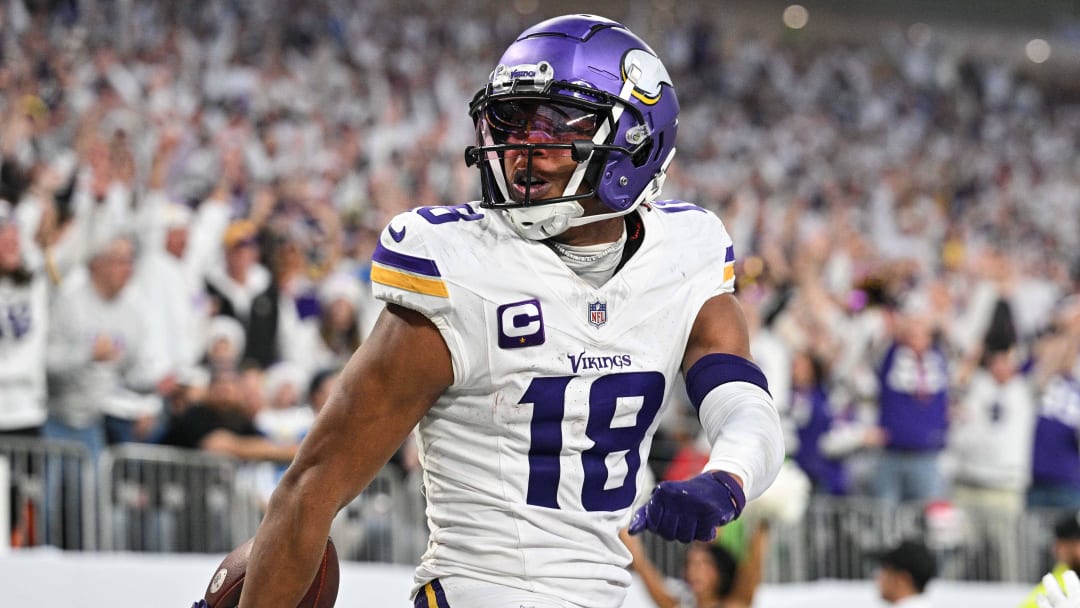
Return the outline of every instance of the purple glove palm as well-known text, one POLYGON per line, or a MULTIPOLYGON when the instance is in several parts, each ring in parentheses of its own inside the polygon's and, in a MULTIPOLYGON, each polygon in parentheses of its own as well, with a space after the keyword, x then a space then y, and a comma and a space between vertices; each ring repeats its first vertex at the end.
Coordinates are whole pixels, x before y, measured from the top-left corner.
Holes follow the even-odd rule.
POLYGON ((688 543, 694 540, 709 541, 715 537, 717 527, 729 523, 738 517, 744 508, 746 500, 743 490, 730 474, 718 471, 704 473, 687 480, 675 482, 668 481, 662 482, 655 488, 649 501, 634 514, 629 527, 629 534, 635 534, 647 529, 667 539, 688 543))
POLYGON ((193 602, 192 608, 208 608, 208 605, 205 599, 201 599, 194 603, 193 602))

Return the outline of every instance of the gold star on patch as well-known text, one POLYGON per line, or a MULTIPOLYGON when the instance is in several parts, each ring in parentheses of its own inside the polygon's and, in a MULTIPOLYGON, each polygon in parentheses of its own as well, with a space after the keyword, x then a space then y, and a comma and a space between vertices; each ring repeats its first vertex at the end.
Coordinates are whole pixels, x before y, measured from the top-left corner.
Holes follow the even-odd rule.
POLYGON ((518 339, 521 344, 525 344, 526 340, 526 338, 525 337, 522 337, 518 339))

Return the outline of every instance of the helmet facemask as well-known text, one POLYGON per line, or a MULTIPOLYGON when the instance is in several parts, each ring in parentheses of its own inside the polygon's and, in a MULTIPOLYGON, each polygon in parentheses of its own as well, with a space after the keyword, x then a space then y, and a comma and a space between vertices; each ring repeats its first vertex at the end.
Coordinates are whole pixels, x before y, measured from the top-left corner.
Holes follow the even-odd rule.
POLYGON ((481 169, 484 199, 481 207, 505 210, 514 228, 525 238, 542 239, 557 235, 569 227, 628 213, 632 208, 585 218, 580 201, 598 197, 596 185, 611 154, 625 155, 635 158, 647 158, 652 143, 640 111, 621 98, 585 85, 553 80, 551 66, 542 62, 535 66, 500 67, 493 73, 491 83, 476 95, 469 109, 476 128, 477 146, 466 149, 466 162, 481 169), (570 157, 578 164, 562 192, 550 191, 551 177, 535 167, 541 157, 570 157), (626 111, 637 126, 627 133, 625 146, 613 142, 619 119, 626 111))

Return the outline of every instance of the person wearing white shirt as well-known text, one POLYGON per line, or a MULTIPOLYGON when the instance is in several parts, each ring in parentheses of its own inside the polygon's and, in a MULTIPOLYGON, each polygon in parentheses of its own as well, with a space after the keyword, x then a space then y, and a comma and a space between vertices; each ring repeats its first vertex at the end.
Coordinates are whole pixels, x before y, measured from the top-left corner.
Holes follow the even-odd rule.
POLYGON ((179 202, 164 202, 160 207, 159 217, 154 220, 155 228, 164 230, 160 243, 154 238, 140 244, 148 248, 141 253, 133 282, 150 309, 154 311, 156 321, 148 329, 158 334, 160 343, 165 346, 169 371, 179 374, 186 373, 196 365, 205 347, 206 326, 208 322, 209 304, 203 280, 195 280, 187 267, 188 240, 192 213, 189 208, 179 202))
POLYGON ((1028 377, 1019 372, 1015 353, 1012 349, 986 353, 984 365, 973 374, 960 403, 950 438, 950 451, 955 463, 954 499, 963 506, 984 512, 999 513, 1016 516, 1022 513, 1031 476, 1031 462, 1037 409, 1034 391, 1028 377))
POLYGON ((46 419, 45 351, 48 311, 48 290, 47 279, 44 272, 27 267, 22 254, 19 230, 7 202, 0 199, 0 434, 37 435, 46 419))
POLYGON ((129 284, 134 261, 134 246, 129 236, 117 235, 101 241, 91 260, 88 280, 67 285, 54 303, 48 337, 47 366, 49 377, 49 416, 44 429, 45 437, 78 440, 86 444, 94 458, 104 446, 104 420, 107 415, 119 422, 142 423, 139 429, 116 429, 120 432, 132 431, 137 436, 147 430, 161 410, 160 393, 166 392, 171 381, 162 348, 148 328, 151 323, 143 300, 129 284))

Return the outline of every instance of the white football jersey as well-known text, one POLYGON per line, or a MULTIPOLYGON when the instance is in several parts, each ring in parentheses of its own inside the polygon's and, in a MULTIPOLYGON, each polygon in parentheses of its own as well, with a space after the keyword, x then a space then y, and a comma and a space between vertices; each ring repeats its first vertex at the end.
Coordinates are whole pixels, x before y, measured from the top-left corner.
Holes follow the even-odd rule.
POLYGON ((590 608, 619 607, 632 578, 626 569, 631 557, 616 533, 628 523, 635 496, 642 487, 652 435, 675 386, 690 331, 702 304, 713 296, 734 290, 734 254, 729 235, 715 214, 688 203, 664 202, 639 209, 644 233, 640 248, 608 283, 596 289, 577 277, 546 244, 520 238, 499 214, 472 204, 421 208, 396 216, 383 232, 373 257, 372 280, 377 298, 421 312, 440 330, 452 356, 454 381, 420 423, 418 437, 428 506, 429 546, 416 573, 417 587, 436 577, 465 576, 560 597, 590 608))

